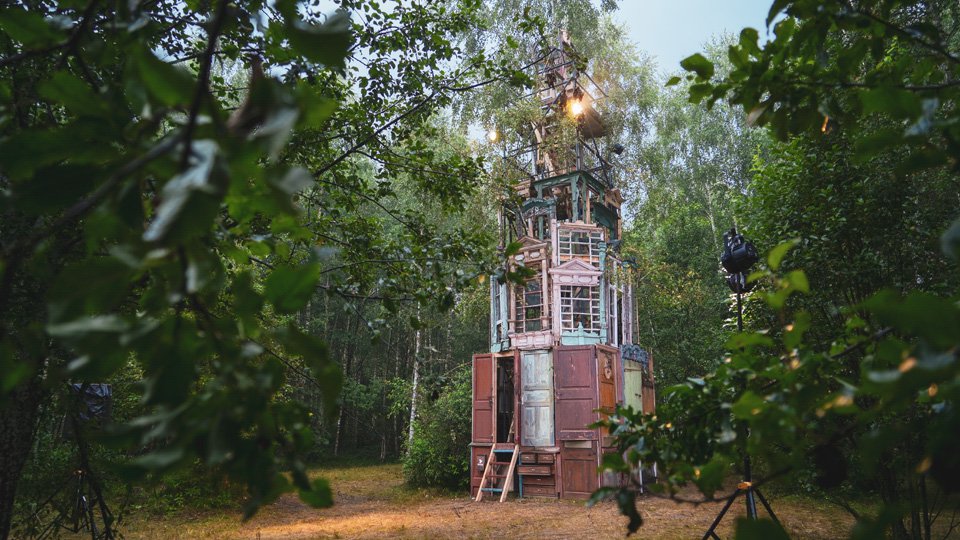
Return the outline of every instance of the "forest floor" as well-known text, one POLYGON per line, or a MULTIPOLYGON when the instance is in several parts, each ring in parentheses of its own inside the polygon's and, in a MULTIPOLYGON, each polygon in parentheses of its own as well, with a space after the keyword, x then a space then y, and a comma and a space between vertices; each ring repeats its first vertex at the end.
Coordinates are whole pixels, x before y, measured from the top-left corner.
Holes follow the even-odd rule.
MULTIPOLYGON (((314 472, 332 481, 336 503, 334 507, 320 510, 309 508, 294 495, 286 495, 244 524, 236 512, 211 511, 195 512, 183 511, 164 517, 129 516, 121 529, 126 538, 161 539, 284 539, 357 538, 374 539, 397 538, 624 538, 627 521, 610 502, 586 509, 581 501, 534 499, 511 500, 503 504, 492 502, 473 503, 466 495, 411 489, 404 486, 399 464, 318 469, 314 472)), ((645 523, 633 538, 680 539, 699 538, 709 526, 721 508, 721 504, 684 505, 660 498, 647 496, 640 499, 638 504, 645 523)), ((817 539, 837 538, 848 534, 853 522, 847 513, 828 503, 803 497, 774 498, 771 502, 792 538, 817 539)), ((735 516, 743 515, 743 504, 736 504, 719 529, 720 537, 731 538, 735 516)))

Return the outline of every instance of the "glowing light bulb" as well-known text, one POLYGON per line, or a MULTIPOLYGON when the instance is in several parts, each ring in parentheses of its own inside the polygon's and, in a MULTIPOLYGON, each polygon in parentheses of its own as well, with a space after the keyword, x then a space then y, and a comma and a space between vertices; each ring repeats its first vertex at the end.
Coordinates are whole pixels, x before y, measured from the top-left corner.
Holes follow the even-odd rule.
POLYGON ((496 129, 490 129, 487 134, 487 137, 490 142, 497 142, 499 135, 496 129))
POLYGON ((571 102, 570 108, 570 112, 572 116, 577 117, 584 113, 584 106, 580 100, 576 100, 571 102))

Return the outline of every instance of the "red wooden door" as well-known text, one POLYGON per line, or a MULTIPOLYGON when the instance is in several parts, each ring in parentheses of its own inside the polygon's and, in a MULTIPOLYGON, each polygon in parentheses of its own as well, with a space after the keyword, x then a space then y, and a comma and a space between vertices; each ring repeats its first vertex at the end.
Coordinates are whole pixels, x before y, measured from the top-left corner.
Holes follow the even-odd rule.
POLYGON ((555 360, 556 418, 558 440, 588 440, 596 437, 595 430, 590 430, 587 426, 597 420, 598 416, 593 412, 597 407, 597 383, 596 364, 593 347, 557 347, 555 360))
MULTIPOLYGON (((619 367, 617 366, 616 350, 612 350, 597 348, 597 367, 599 391, 598 394, 599 399, 598 408, 603 411, 600 415, 605 419, 614 412, 617 400, 617 393, 616 384, 619 367)), ((600 435, 605 435, 608 433, 604 432, 600 435)))
POLYGON ((598 415, 593 411, 598 407, 597 364, 594 346, 580 347, 560 347, 555 350, 556 423, 561 455, 561 488, 563 496, 587 498, 598 487, 598 430, 586 427, 598 419, 598 415))
POLYGON ((493 404, 494 382, 494 362, 491 354, 476 354, 473 358, 473 413, 472 422, 473 426, 472 441, 478 444, 492 444, 494 440, 494 409, 493 404))

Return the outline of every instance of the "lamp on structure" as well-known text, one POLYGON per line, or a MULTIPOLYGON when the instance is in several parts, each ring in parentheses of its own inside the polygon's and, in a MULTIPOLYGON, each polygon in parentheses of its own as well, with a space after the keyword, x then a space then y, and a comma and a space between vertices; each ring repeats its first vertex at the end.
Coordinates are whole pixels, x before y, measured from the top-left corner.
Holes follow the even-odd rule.
MULTIPOLYGON (((733 227, 724 236, 724 247, 720 258, 721 264, 728 274, 726 280, 729 287, 736 295, 737 305, 737 332, 743 332, 742 305, 742 295, 752 289, 755 284, 748 282, 748 271, 758 262, 759 258, 756 247, 733 227)), ((779 521, 769 504, 758 488, 754 487, 752 482, 751 461, 746 449, 744 449, 743 462, 743 480, 739 483, 735 492, 731 495, 714 521, 702 538, 719 540, 715 530, 728 510, 739 495, 745 495, 747 515, 749 519, 757 519, 756 497, 760 500, 766 510, 774 521, 779 525, 779 521)))
POLYGON ((570 114, 574 117, 580 117, 584 112, 584 106, 582 100, 578 99, 573 99, 570 104, 569 109, 570 114))

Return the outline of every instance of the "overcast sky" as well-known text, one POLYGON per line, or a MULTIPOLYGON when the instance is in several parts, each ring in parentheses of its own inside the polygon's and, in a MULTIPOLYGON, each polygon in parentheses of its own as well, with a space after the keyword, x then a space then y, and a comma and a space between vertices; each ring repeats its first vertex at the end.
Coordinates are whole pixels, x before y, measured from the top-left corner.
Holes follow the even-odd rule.
POLYGON ((764 22, 773 0, 620 0, 620 14, 617 18, 618 22, 625 25, 632 41, 637 45, 639 50, 644 51, 654 58, 662 72, 673 72, 679 70, 679 62, 691 54, 702 51, 702 45, 713 36, 728 33, 738 34, 741 29, 748 26, 757 29, 763 42, 766 32, 764 22))

